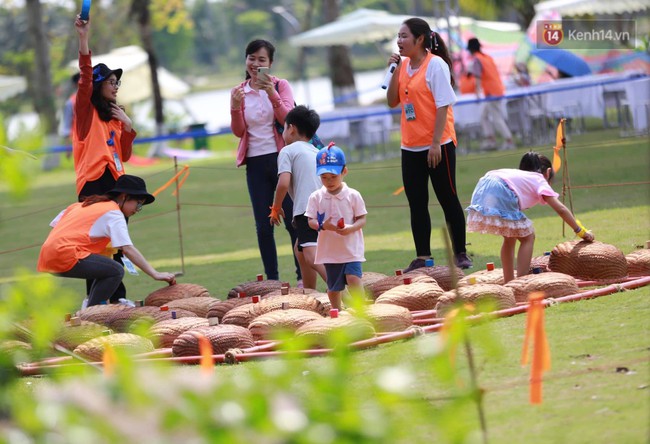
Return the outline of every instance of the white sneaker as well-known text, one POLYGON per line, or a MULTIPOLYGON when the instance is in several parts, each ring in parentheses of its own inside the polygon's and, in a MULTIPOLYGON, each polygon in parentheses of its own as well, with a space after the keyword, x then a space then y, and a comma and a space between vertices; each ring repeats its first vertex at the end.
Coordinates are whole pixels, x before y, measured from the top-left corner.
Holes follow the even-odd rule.
POLYGON ((136 306, 135 302, 125 298, 121 298, 117 301, 119 305, 123 305, 129 307, 136 307, 136 306))
POLYGON ((88 298, 85 298, 82 303, 81 306, 81 308, 82 310, 87 308, 88 304, 88 298))

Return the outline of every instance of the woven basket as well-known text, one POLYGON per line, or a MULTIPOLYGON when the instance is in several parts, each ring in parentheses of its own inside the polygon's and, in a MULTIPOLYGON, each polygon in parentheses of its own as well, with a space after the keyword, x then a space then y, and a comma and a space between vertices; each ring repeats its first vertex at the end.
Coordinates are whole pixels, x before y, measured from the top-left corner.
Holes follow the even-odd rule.
POLYGON ((468 286, 473 278, 475 279, 475 284, 490 284, 503 285, 504 283, 503 269, 499 268, 494 268, 496 269, 490 271, 486 270, 482 270, 469 274, 459 281, 459 287, 468 286))
POLYGON ((250 331, 246 328, 234 325, 218 325, 214 326, 201 327, 187 331, 179 335, 173 343, 172 348, 172 352, 173 356, 200 356, 199 339, 201 335, 206 337, 211 342, 213 354, 223 354, 230 349, 236 348, 241 349, 250 348, 255 345, 253 337, 250 331))
POLYGON ((32 344, 24 341, 8 339, 0 341, 0 356, 5 355, 11 357, 14 364, 17 364, 16 359, 20 356, 26 360, 30 360, 31 358, 32 344))
POLYGON ((283 303, 285 309, 300 309, 312 311, 324 316, 327 312, 321 302, 314 298, 308 295, 287 295, 283 296, 275 296, 262 299, 259 303, 242 305, 232 309, 225 314, 222 319, 222 324, 232 324, 244 327, 248 327, 251 322, 258 316, 275 310, 279 310, 283 309, 283 303))
POLYGON ((596 241, 592 242, 579 241, 571 241, 558 244, 551 252, 549 267, 552 271, 568 274, 574 277, 586 280, 609 281, 619 280, 626 277, 628 273, 626 259, 623 253, 615 246, 596 241))
POLYGON ((155 306, 159 307, 168 303, 173 300, 194 297, 206 297, 210 296, 208 290, 204 287, 200 285, 187 283, 181 283, 160 288, 149 294, 145 299, 145 305, 150 306, 155 306))
POLYGON ((106 344, 111 345, 116 350, 122 350, 132 354, 137 354, 149 352, 154 350, 153 343, 148 339, 138 335, 127 333, 119 333, 110 335, 98 337, 90 340, 80 345, 74 349, 75 353, 90 361, 95 362, 102 360, 104 349, 106 344))
POLYGON ((314 298, 320 302, 323 306, 323 312, 328 313, 331 309, 332 308, 330 300, 328 295, 325 293, 317 292, 319 293, 313 293, 309 295, 314 298))
MULTIPOLYGON (((433 309, 436 305, 439 296, 443 294, 442 288, 436 283, 417 282, 406 285, 399 285, 381 294, 376 300, 376 304, 391 304, 398 305, 412 311, 417 310, 424 310, 433 309)), ((430 277, 423 275, 430 279, 430 277)))
POLYGON ((650 275, 650 250, 646 249, 642 249, 633 252, 625 256, 627 262, 628 268, 628 272, 629 276, 646 276, 650 275))
POLYGON ((371 298, 376 299, 385 292, 404 283, 404 278, 410 278, 412 283, 435 283, 434 279, 425 274, 411 272, 398 276, 390 276, 376 281, 365 288, 371 298))
POLYGON ((265 339, 269 339, 276 333, 282 331, 294 333, 299 328, 306 323, 323 318, 320 314, 312 311, 299 309, 289 309, 285 310, 275 310, 261 315, 255 318, 249 325, 249 329, 256 340, 265 339))
POLYGON ((338 342, 343 340, 348 343, 375 337, 375 331, 371 323, 367 320, 358 318, 344 312, 336 318, 326 318, 315 320, 304 325, 296 331, 296 337, 306 339, 309 345, 315 347, 329 347, 335 345, 340 345, 340 342, 333 344, 331 342, 334 337, 338 342))
POLYGON ((364 287, 367 287, 376 282, 387 277, 388 277, 388 275, 381 273, 376 272, 364 271, 362 274, 361 280, 364 287))
POLYGON ((238 298, 239 292, 244 292, 248 296, 258 295, 262 296, 273 291, 281 289, 282 282, 277 280, 264 280, 260 281, 251 281, 243 283, 231 289, 228 294, 228 298, 238 298))
POLYGON ((142 326, 149 326, 155 323, 172 318, 172 311, 176 313, 176 318, 191 317, 197 316, 192 312, 181 309, 177 309, 165 311, 161 311, 160 307, 148 306, 142 307, 133 307, 113 313, 106 321, 106 325, 118 332, 130 332, 142 326))
MULTIPOLYGON (((414 270, 409 273, 424 274, 433 278, 436 282, 444 291, 448 291, 453 288, 452 275, 452 270, 447 266, 440 266, 436 265, 431 267, 422 267, 414 270)), ((456 278, 456 282, 458 282, 465 277, 463 271, 457 267, 453 267, 456 278)))
POLYGON ((237 298, 222 300, 218 300, 210 304, 206 316, 208 318, 212 318, 216 317, 221 322, 225 314, 232 309, 239 306, 252 303, 252 297, 245 297, 243 298, 237 298))
POLYGON ((529 270, 530 274, 534 272, 532 271, 536 268, 540 270, 540 272, 546 272, 550 271, 548 264, 549 264, 550 255, 545 255, 532 258, 529 270))
POLYGON ((171 347, 176 338, 186 331, 210 325, 208 319, 199 317, 184 317, 186 318, 171 319, 162 321, 150 327, 150 335, 155 345, 162 348, 171 347))
POLYGON ((552 298, 575 294, 579 292, 579 289, 576 280, 571 276, 561 273, 551 272, 526 275, 508 282, 505 287, 512 289, 516 302, 527 302, 529 294, 533 292, 544 292, 546 298, 552 298))
POLYGON ((476 284, 458 288, 459 299, 457 299, 456 291, 445 292, 438 300, 436 307, 438 317, 442 317, 452 308, 457 304, 466 303, 476 304, 485 301, 490 301, 496 304, 495 310, 499 310, 515 306, 515 299, 513 290, 504 286, 493 284, 476 284))
POLYGON ((99 324, 106 325, 109 318, 119 311, 120 311, 130 308, 126 306, 118 304, 108 304, 104 305, 95 305, 78 311, 76 315, 80 320, 92 322, 99 324))
POLYGON ((55 334, 54 339, 55 343, 69 350, 73 350, 78 346, 94 338, 104 335, 106 331, 112 332, 103 325, 88 321, 81 320, 80 325, 72 326, 69 322, 55 334))
POLYGON ((383 303, 379 303, 367 306, 364 312, 364 316, 371 322, 377 332, 391 332, 402 331, 413 325, 413 319, 411 313, 407 308, 393 304, 383 303))
MULTIPOLYGON (((306 295, 311 295, 319 292, 315 289, 303 288, 294 287, 290 287, 286 290, 288 290, 288 294, 293 295, 298 294, 303 295, 308 294, 306 295)), ((282 296, 282 289, 277 289, 265 294, 264 297, 278 296, 282 296)))
POLYGON ((166 304, 169 308, 169 310, 182 309, 195 313, 197 317, 206 317, 211 303, 219 300, 213 297, 191 297, 193 298, 188 298, 173 300, 166 304))

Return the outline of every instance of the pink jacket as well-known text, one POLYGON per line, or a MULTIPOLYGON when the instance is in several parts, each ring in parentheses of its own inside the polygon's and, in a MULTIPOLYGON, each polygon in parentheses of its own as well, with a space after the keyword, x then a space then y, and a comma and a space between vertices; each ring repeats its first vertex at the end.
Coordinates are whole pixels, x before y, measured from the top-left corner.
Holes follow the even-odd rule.
MULTIPOLYGON (((283 124, 287 114, 295 105, 291 88, 287 80, 271 76, 278 93, 268 96, 273 106, 275 119, 283 124)), ((245 99, 239 109, 231 109, 231 129, 234 135, 240 138, 237 153, 237 166, 245 165, 249 138, 244 113, 245 99)), ((281 135, 274 126, 273 130, 278 153, 285 145, 281 135)), ((250 79, 241 83, 236 88, 244 86, 250 79)))

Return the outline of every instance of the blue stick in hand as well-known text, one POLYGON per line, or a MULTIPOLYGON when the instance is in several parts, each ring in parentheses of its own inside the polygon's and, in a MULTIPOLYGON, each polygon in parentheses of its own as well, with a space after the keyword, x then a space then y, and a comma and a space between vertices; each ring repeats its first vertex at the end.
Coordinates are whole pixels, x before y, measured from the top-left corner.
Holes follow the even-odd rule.
POLYGON ((91 0, 83 0, 82 2, 82 6, 80 15, 80 19, 86 21, 88 21, 91 4, 91 0))

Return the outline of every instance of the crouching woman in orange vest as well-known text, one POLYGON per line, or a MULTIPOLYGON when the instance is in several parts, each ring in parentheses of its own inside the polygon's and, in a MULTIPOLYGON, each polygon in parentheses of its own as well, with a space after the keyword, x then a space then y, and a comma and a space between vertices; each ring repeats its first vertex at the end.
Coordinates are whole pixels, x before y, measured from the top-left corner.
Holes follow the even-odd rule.
POLYGON ((45 241, 41 249, 37 267, 38 271, 51 273, 63 277, 94 280, 88 299, 87 306, 97 305, 109 298, 122 281, 124 274, 123 266, 112 259, 101 255, 110 241, 114 248, 121 248, 125 256, 153 279, 175 284, 174 274, 155 270, 133 244, 130 238, 125 218, 133 215, 155 200, 154 196, 148 193, 143 179, 130 175, 123 175, 118 178, 115 187, 105 195, 95 195, 87 197, 84 201, 72 204, 52 221, 53 229, 45 241))

